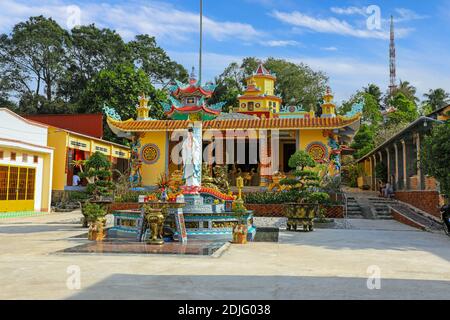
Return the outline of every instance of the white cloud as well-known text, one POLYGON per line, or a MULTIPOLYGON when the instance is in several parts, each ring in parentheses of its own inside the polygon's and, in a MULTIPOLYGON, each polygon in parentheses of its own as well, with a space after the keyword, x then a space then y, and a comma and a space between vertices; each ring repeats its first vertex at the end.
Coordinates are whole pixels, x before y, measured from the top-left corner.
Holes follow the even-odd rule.
MULTIPOLYGON (((275 10, 272 14, 275 18, 287 24, 297 27, 306 28, 313 31, 323 33, 337 34, 345 36, 350 36, 360 38, 372 38, 385 40, 389 39, 389 31, 385 30, 377 30, 359 29, 351 25, 347 22, 343 20, 339 20, 333 17, 327 18, 325 19, 309 16, 298 11, 288 13, 275 10)), ((403 28, 398 28, 396 31, 396 35, 400 38, 405 36, 410 33, 413 29, 403 28)))
POLYGON ((333 46, 329 47, 323 47, 322 50, 329 51, 338 51, 338 48, 337 48, 333 46))
POLYGON ((398 13, 398 17, 394 17, 394 20, 397 22, 405 22, 415 20, 420 20, 429 18, 430 17, 426 15, 422 15, 417 13, 412 10, 404 8, 398 8, 394 10, 398 13))
MULTIPOLYGON (((95 23, 99 26, 113 28, 128 40, 136 34, 148 34, 158 37, 175 40, 188 40, 192 34, 198 33, 199 27, 199 14, 192 11, 183 11, 176 8, 172 5, 154 1, 139 1, 120 4, 111 4, 96 2, 79 4, 81 11, 81 24, 95 23)), ((1 0, 2 6, 0 13, 0 31, 5 32, 10 31, 13 25, 26 19, 30 16, 41 14, 53 18, 65 28, 70 15, 67 12, 67 7, 74 4, 66 0, 55 0, 45 5, 33 0, 14 1, 10 0, 1 0)), ((219 41, 227 39, 251 40, 264 34, 249 24, 226 21, 217 21, 205 15, 204 20, 204 34, 219 41)))
MULTIPOLYGON (((414 11, 410 9, 404 8, 396 8, 395 10, 396 14, 394 14, 394 22, 398 23, 402 22, 406 22, 416 20, 426 19, 430 16, 418 14, 414 11)), ((359 15, 367 17, 368 15, 367 11, 367 7, 358 7, 352 6, 350 7, 333 7, 329 9, 334 13, 341 15, 359 15)), ((389 19, 384 19, 383 22, 389 22, 389 19)))
POLYGON ((342 15, 354 15, 356 14, 365 16, 367 15, 365 7, 357 7, 351 6, 353 7, 333 7, 329 9, 334 13, 342 15))
POLYGON ((265 46, 272 47, 279 47, 296 46, 300 46, 301 44, 300 42, 293 40, 272 40, 270 41, 262 41, 261 44, 265 46))

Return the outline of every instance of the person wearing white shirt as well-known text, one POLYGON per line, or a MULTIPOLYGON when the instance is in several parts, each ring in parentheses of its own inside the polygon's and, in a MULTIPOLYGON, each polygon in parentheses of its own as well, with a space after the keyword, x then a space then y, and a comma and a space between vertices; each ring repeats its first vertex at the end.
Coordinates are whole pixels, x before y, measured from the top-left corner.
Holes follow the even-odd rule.
POLYGON ((74 174, 72 180, 72 186, 77 186, 79 185, 81 180, 79 176, 77 175, 79 174, 74 174))

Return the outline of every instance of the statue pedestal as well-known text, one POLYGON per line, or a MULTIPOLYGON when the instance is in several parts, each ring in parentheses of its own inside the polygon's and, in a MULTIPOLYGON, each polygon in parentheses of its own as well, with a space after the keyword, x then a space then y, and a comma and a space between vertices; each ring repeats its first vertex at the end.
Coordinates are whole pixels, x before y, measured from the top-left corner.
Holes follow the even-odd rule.
MULTIPOLYGON (((188 238, 203 239, 218 239, 231 241, 233 237, 233 228, 240 223, 238 218, 231 210, 231 200, 224 200, 214 195, 202 192, 201 194, 184 194, 184 201, 187 205, 182 209, 185 223, 186 234, 188 238)), ((248 231, 248 235, 249 242, 253 240, 255 233, 255 229, 253 226, 253 213, 249 211, 242 218, 244 225, 247 225, 248 231)), ((178 212, 174 210, 170 210, 170 216, 169 218, 172 222, 172 226, 176 225, 178 212)), ((181 240, 179 232, 177 229, 174 236, 181 240)))

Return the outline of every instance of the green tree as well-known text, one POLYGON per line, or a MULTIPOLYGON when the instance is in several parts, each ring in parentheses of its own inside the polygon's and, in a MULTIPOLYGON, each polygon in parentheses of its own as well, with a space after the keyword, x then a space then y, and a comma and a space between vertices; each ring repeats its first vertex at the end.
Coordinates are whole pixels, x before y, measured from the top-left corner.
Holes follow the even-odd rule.
POLYGON ((444 195, 448 200, 450 197, 450 172, 449 168, 450 158, 450 123, 448 120, 445 124, 435 126, 430 135, 426 137, 423 145, 421 158, 422 166, 426 172, 428 174, 436 178, 440 184, 441 194, 444 195))
POLYGON ((407 99, 415 103, 416 103, 420 100, 416 97, 417 89, 408 81, 400 81, 400 82, 398 86, 393 92, 392 96, 389 96, 389 98, 395 97, 396 96, 400 93, 404 95, 407 99))
POLYGON ((283 179, 281 182, 282 185, 287 185, 291 186, 292 190, 298 194, 299 201, 303 198, 307 196, 308 191, 310 191, 310 188, 319 187, 319 174, 307 168, 312 168, 316 167, 316 163, 309 154, 305 151, 297 151, 289 160, 288 164, 290 168, 295 169, 290 173, 296 177, 294 178, 283 179))
POLYGON ((363 124, 358 132, 355 136, 351 148, 355 149, 356 151, 354 155, 354 159, 360 159, 371 151, 375 147, 374 136, 375 136, 374 127, 366 124, 363 124))
MULTIPOLYGON (((130 64, 123 64, 111 69, 101 71, 89 82, 81 100, 82 101, 79 111, 92 113, 97 112, 102 112, 102 109, 105 104, 116 109, 123 119, 135 118, 136 114, 136 105, 138 102, 138 97, 144 93, 149 99, 149 106, 151 106, 150 116, 157 119, 163 118, 164 114, 160 102, 166 100, 166 94, 162 91, 154 88, 145 72, 130 64)), ((116 139, 106 126, 105 129, 105 135, 110 139, 116 139)))
POLYGON ((188 79, 188 72, 183 66, 171 60, 165 51, 157 45, 155 38, 148 35, 137 35, 135 40, 128 43, 132 56, 133 62, 143 70, 148 75, 152 82, 161 85, 163 85, 170 81, 177 80, 185 83, 188 79))
MULTIPOLYGON (((321 72, 314 71, 308 66, 304 64, 297 64, 281 59, 269 58, 264 63, 265 67, 277 75, 277 80, 275 87, 275 94, 282 96, 284 104, 291 103, 304 106, 307 110, 311 109, 315 110, 318 103, 322 102, 322 97, 326 89, 326 85, 328 78, 321 72)), ((230 64, 216 80, 218 86, 218 90, 212 101, 216 102, 221 101, 225 101, 234 107, 238 107, 238 95, 243 93, 246 84, 245 79, 253 74, 260 62, 255 57, 246 57, 241 65, 234 62, 230 64)))
POLYGON ((428 114, 440 109, 441 108, 450 104, 450 94, 445 91, 444 89, 440 88, 434 90, 430 89, 428 93, 424 94, 425 100, 423 101, 422 108, 424 112, 424 114, 428 114))
POLYGON ((12 109, 10 110, 15 110, 17 107, 15 103, 11 100, 10 91, 11 93, 11 83, 10 83, 8 78, 0 78, 0 107, 6 107, 12 109))
POLYGON ((359 91, 354 95, 347 101, 343 102, 342 106, 339 108, 339 112, 342 116, 352 110, 353 105, 360 102, 364 102, 363 114, 362 118, 363 122, 372 125, 378 125, 383 119, 381 111, 380 106, 377 102, 376 98, 371 94, 364 91, 359 91))
POLYGON ((212 97, 209 102, 211 104, 222 102, 226 102, 225 108, 229 108, 222 111, 227 112, 235 108, 239 107, 238 96, 243 93, 244 89, 244 85, 245 71, 243 67, 237 63, 234 62, 229 65, 219 77, 216 77, 215 82, 217 87, 212 97))
POLYGON ((403 93, 399 92, 390 100, 390 105, 397 109, 396 111, 389 114, 387 124, 389 126, 395 126, 399 125, 403 123, 408 123, 412 122, 417 119, 419 115, 418 111, 417 106, 414 101, 411 100, 406 96, 403 93))
POLYGON ((71 45, 69 46, 65 61, 65 71, 60 82, 59 94, 65 98, 65 100, 71 103, 79 103, 81 96, 89 83, 101 70, 113 68, 116 65, 129 62, 131 61, 131 52, 119 34, 107 28, 99 29, 93 24, 85 26, 81 26, 71 30, 71 45))
POLYGON ((366 93, 371 95, 375 100, 379 108, 380 109, 381 109, 382 93, 379 87, 375 84, 369 84, 368 86, 363 88, 363 91, 366 93))
MULTIPOLYGON (((54 20, 45 18, 41 16, 31 17, 26 22, 22 22, 15 25, 10 36, 4 34, 0 36, 0 60, 2 64, 2 68, 5 72, 4 76, 11 82, 15 91, 21 94, 25 94, 36 97, 43 95, 47 103, 52 103, 55 99, 55 93, 57 89, 58 81, 64 70, 64 60, 66 52, 66 48, 70 40, 69 34, 57 24, 54 20)), ((38 110, 39 105, 34 105, 35 110, 45 112, 45 110, 38 110)))
POLYGON ((109 196, 114 189, 114 185, 111 181, 112 174, 111 169, 111 163, 104 154, 99 152, 95 152, 90 156, 88 160, 84 161, 84 168, 83 172, 80 172, 80 178, 84 178, 88 180, 87 192, 93 196, 97 199, 102 196, 109 196))
POLYGON ((297 64, 280 59, 270 58, 265 63, 266 67, 277 75, 276 89, 276 93, 281 95, 285 105, 286 104, 291 101, 297 105, 301 105, 307 110, 317 110, 317 105, 322 102, 322 98, 326 89, 328 78, 321 71, 313 71, 310 67, 303 63, 297 64))

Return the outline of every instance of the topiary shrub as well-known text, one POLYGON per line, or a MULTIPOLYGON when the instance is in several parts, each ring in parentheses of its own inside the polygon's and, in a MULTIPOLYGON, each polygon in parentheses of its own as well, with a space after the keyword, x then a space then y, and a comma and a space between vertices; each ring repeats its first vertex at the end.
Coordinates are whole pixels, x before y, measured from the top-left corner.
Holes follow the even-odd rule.
POLYGON ((85 161, 84 166, 84 172, 80 173, 80 178, 84 178, 88 181, 88 185, 86 189, 89 194, 93 196, 97 200, 103 197, 111 196, 114 189, 114 185, 111 180, 112 175, 111 168, 111 163, 104 154, 98 152, 94 152, 89 159, 85 161))

